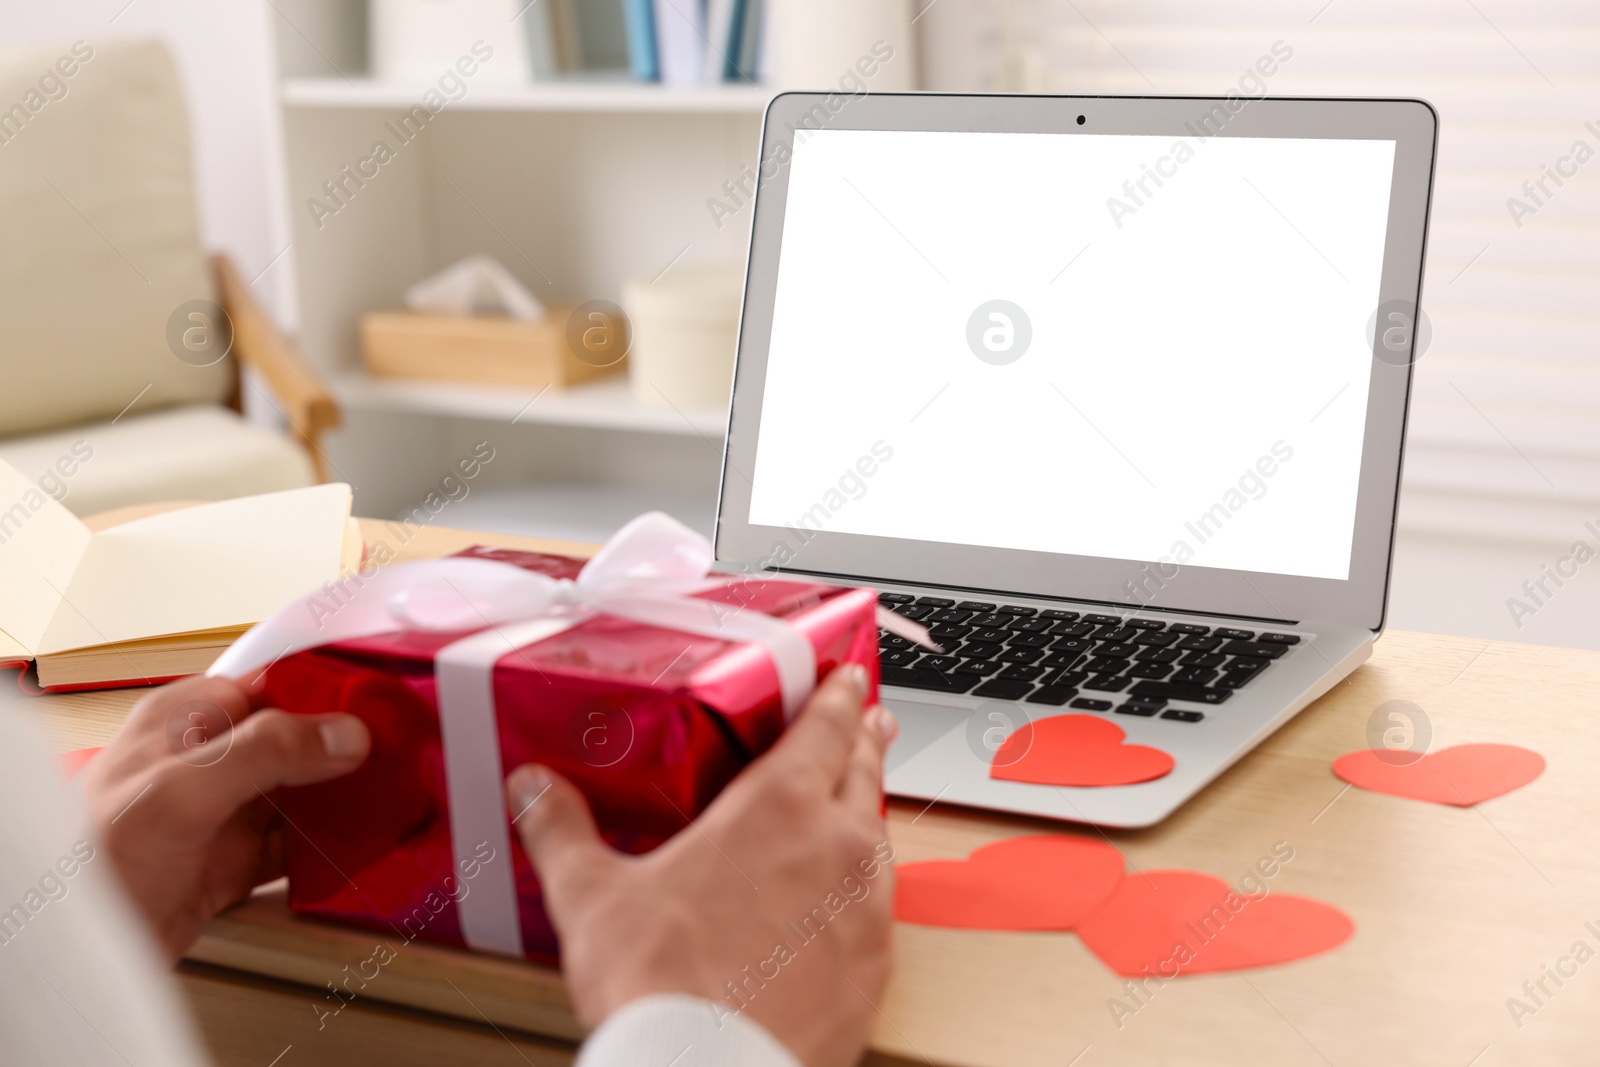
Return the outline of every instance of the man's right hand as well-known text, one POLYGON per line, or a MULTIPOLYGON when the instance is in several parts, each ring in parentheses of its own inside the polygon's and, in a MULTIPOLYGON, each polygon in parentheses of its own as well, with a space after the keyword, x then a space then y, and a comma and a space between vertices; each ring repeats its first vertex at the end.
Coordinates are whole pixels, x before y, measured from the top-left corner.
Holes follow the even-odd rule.
POLYGON ((868 678, 860 666, 846 666, 829 675, 776 746, 737 777, 694 823, 650 854, 634 857, 615 852, 600 839, 585 800, 571 784, 541 766, 519 767, 507 781, 508 804, 544 888, 546 906, 560 939, 565 974, 578 1016, 592 1026, 625 1004, 653 993, 680 993, 701 997, 758 1022, 810 1067, 853 1064, 863 1049, 889 971, 893 857, 881 815, 882 756, 896 729, 891 713, 877 705, 862 713, 868 678))

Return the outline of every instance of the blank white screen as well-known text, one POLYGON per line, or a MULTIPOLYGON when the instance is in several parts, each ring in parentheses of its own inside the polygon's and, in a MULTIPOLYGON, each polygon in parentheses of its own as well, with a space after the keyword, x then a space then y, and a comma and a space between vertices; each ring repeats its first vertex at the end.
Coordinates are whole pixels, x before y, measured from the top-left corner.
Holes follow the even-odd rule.
POLYGON ((1393 141, 825 130, 798 137, 792 160, 751 502, 752 524, 819 526, 832 532, 1332 578, 1348 578, 1371 356, 1367 331, 1378 301, 1394 152, 1393 141), (980 305, 997 298, 1020 306, 1031 324, 1032 342, 1016 362, 997 366, 979 359, 968 345, 968 319, 980 305), (879 440, 893 453, 868 476, 842 479, 879 440))

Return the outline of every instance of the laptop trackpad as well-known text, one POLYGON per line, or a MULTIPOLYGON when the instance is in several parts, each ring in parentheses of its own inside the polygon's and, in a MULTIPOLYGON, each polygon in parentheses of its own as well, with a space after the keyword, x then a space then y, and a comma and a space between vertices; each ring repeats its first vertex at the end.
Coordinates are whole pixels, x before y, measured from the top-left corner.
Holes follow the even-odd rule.
POLYGON ((885 761, 886 771, 894 771, 953 728, 963 725, 971 714, 970 710, 895 698, 882 701, 895 715, 899 728, 898 737, 886 754, 885 761))

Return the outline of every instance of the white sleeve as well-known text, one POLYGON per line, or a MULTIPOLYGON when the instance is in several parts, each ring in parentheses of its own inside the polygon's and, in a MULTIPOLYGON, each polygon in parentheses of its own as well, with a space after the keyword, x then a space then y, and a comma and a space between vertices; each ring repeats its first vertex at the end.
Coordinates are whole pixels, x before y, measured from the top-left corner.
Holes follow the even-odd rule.
MULTIPOLYGON (((103 849, 94 838, 81 794, 65 786, 49 753, 25 725, 15 701, 0 700, 0 1032, 4 1032, 4 1062, 24 1064, 160 1064, 164 1067, 198 1067, 205 1063, 171 979, 146 929, 123 894, 103 849)), ((8 674, 0 673, 0 685, 16 685, 8 674)))
POLYGON ((762 1026, 713 1002, 686 995, 654 995, 631 1002, 609 1016, 582 1046, 576 1067, 638 1067, 642 1065, 681 1067, 801 1067, 798 1060, 762 1026))

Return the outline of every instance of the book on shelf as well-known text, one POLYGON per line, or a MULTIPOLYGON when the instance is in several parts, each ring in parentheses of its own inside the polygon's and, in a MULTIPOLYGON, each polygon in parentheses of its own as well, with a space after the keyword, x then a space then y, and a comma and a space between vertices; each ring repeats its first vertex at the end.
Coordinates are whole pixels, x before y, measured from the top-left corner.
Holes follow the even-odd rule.
POLYGON ((703 80, 708 84, 727 83, 753 84, 756 80, 756 53, 762 5, 758 0, 709 0, 707 41, 703 80))
POLYGON ((577 16, 580 58, 582 69, 590 74, 624 76, 630 69, 629 48, 626 27, 626 13, 623 0, 573 0, 577 16))
POLYGON ((765 4, 764 0, 740 0, 741 17, 735 22, 736 42, 729 54, 737 60, 732 69, 724 71, 724 80, 749 84, 759 84, 762 66, 761 59, 762 54, 765 4))
POLYGON ((660 80, 660 69, 657 55, 653 0, 623 0, 628 51, 630 78, 640 82, 654 82, 660 80))
POLYGON ((582 51, 576 5, 575 0, 538 0, 534 8, 547 23, 557 71, 565 75, 582 69, 582 51))
MULTIPOLYGON (((647 81, 638 72, 648 70, 654 54, 653 29, 637 25, 638 17, 631 9, 637 6, 636 0, 537 0, 521 16, 529 22, 530 42, 540 39, 548 44, 529 43, 536 56, 541 51, 550 57, 552 74, 535 73, 535 80, 592 76, 633 76, 647 81)), ((643 0, 651 16, 650 0, 643 0)))
POLYGON ((658 58, 662 83, 670 87, 687 87, 701 84, 703 75, 705 27, 705 10, 697 0, 653 0, 654 19, 658 58))
POLYGON ((659 82, 673 88, 727 83, 756 84, 760 65, 764 0, 539 0, 521 9, 527 27, 529 63, 535 80, 596 76, 624 75, 636 82, 659 82))
POLYGON ((701 44, 702 52, 702 82, 709 85, 721 82, 727 71, 735 65, 737 58, 736 54, 730 56, 729 47, 733 39, 736 9, 741 6, 740 0, 707 0, 705 37, 701 44))
POLYGON ((525 8, 520 8, 524 31, 526 35, 530 73, 533 81, 550 81, 560 76, 563 70, 561 44, 550 8, 557 0, 535 0, 525 8))
POLYGON ((346 484, 329 484, 183 507, 94 531, 15 468, 0 462, 0 666, 34 666, 41 689, 66 690, 150 684, 204 671, 241 633, 291 599, 360 568, 363 548, 359 530, 350 516, 351 492, 346 484))

